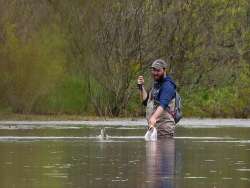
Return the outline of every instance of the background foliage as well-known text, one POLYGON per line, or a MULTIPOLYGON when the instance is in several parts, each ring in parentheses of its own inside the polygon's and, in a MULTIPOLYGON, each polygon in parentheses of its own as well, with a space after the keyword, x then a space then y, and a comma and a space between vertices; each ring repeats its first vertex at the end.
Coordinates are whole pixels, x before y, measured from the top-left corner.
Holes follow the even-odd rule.
POLYGON ((163 58, 171 63, 171 75, 176 81, 179 90, 182 96, 185 116, 218 117, 250 117, 250 3, 246 0, 233 1, 229 0, 165 0, 133 0, 121 1, 76 0, 72 1, 60 0, 35 1, 30 0, 0 0, 0 111, 5 112, 41 114, 72 114, 110 116, 138 116, 143 114, 139 99, 136 83, 137 75, 145 75, 149 87, 151 81, 148 68, 154 59, 163 58))

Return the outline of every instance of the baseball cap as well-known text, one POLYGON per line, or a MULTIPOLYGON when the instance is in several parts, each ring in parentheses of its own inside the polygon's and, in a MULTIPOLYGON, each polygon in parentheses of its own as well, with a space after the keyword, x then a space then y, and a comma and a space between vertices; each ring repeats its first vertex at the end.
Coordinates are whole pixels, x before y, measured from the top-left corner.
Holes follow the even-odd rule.
POLYGON ((151 68, 160 69, 164 68, 162 69, 164 69, 168 68, 169 64, 168 66, 168 62, 167 64, 164 60, 160 59, 155 60, 152 64, 151 67, 151 68))

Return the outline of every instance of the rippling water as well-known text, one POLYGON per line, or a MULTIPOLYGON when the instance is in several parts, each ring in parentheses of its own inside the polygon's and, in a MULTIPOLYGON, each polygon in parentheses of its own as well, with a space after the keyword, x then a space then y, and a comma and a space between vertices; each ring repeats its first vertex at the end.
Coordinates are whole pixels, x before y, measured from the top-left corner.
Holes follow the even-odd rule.
POLYGON ((49 187, 58 188, 68 187, 77 188, 115 188, 119 187, 130 188, 219 188, 227 188, 231 187, 244 188, 250 187, 250 128, 246 126, 211 126, 198 126, 198 124, 178 127, 176 136, 172 139, 163 139, 156 142, 148 142, 144 141, 145 128, 138 124, 127 125, 97 124, 88 125, 72 124, 60 126, 48 124, 44 125, 24 124, 18 125, 12 123, 0 125, 0 188, 7 188, 49 187), (105 137, 100 136, 101 129, 105 126, 106 132, 105 137))

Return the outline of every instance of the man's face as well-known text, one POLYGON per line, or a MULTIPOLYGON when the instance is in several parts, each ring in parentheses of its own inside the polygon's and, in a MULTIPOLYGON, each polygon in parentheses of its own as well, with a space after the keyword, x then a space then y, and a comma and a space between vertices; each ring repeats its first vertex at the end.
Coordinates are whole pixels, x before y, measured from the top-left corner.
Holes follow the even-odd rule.
POLYGON ((165 70, 161 68, 162 69, 151 68, 151 73, 154 80, 157 81, 162 80, 164 78, 164 74, 165 70))

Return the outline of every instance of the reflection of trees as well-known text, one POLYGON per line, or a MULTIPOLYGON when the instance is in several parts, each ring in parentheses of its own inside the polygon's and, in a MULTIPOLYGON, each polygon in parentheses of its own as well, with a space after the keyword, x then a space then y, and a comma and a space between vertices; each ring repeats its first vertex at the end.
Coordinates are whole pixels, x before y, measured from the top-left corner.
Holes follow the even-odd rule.
POLYGON ((0 148, 1 152, 0 159, 1 166, 0 167, 0 187, 16 187, 20 188, 35 187, 49 187, 60 188, 67 187, 63 181, 67 179, 60 177, 62 176, 67 176, 67 169, 61 168, 65 165, 64 161, 65 153, 62 152, 64 145, 56 143, 55 144, 46 142, 18 142, 16 143, 12 142, 6 143, 1 143, 0 148))

